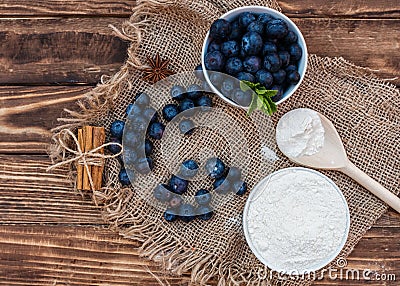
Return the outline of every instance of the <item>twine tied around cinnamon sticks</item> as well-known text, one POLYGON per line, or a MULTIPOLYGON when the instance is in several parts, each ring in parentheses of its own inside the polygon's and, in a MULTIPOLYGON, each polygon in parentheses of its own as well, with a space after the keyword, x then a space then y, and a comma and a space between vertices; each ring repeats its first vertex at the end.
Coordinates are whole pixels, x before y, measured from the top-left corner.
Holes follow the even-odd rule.
POLYGON ((114 142, 104 143, 105 139, 105 132, 103 127, 84 126, 82 129, 78 129, 78 138, 70 129, 64 129, 59 132, 57 140, 64 152, 68 152, 76 156, 48 167, 47 171, 75 162, 76 163, 77 171, 76 186, 78 190, 87 190, 96 191, 101 189, 102 181, 102 175, 104 167, 104 160, 117 157, 123 153, 123 146, 119 143, 114 142), (111 145, 116 145, 120 147, 121 151, 115 154, 109 155, 104 155, 104 148, 111 145), (72 138, 76 146, 76 150, 71 149, 66 142, 68 136, 72 138))

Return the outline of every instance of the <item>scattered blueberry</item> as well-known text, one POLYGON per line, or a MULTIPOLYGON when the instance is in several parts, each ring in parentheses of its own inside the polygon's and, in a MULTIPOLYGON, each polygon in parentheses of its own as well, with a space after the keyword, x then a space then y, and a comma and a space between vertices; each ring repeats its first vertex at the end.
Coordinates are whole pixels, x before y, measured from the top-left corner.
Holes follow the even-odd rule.
POLYGON ((149 127, 148 132, 149 137, 153 138, 158 140, 162 138, 165 127, 162 123, 158 122, 153 122, 155 123, 151 123, 149 127))
POLYGON ((168 121, 170 121, 176 116, 179 114, 179 109, 177 105, 173 104, 168 104, 163 107, 162 112, 163 118, 168 121))
POLYGON ((145 155, 149 156, 149 154, 150 156, 153 150, 153 145, 151 141, 147 139, 145 139, 144 150, 145 148, 145 155))
POLYGON ((212 23, 210 30, 210 35, 214 40, 221 41, 227 39, 231 31, 231 26, 230 22, 224 19, 218 19, 212 23))
POLYGON ((251 73, 255 73, 260 69, 262 68, 262 62, 260 58, 256 56, 249 56, 248 58, 247 56, 243 62, 243 65, 244 71, 251 73))
POLYGON ((242 174, 240 169, 236 167, 230 167, 228 171, 227 178, 232 181, 236 181, 241 179, 242 174))
POLYGON ((118 178, 120 182, 123 186, 125 186, 130 184, 130 182, 127 172, 124 168, 122 168, 119 173, 118 176, 118 178))
POLYGON ((111 125, 110 129, 110 133, 112 137, 122 138, 123 133, 125 124, 124 122, 120 120, 115 120, 111 125))
POLYGON ((276 19, 268 22, 266 26, 265 32, 268 37, 280 39, 285 37, 288 33, 288 28, 287 24, 284 20, 280 19, 276 19))
POLYGON ((148 106, 150 103, 150 98, 146 93, 142 92, 139 92, 135 97, 135 104, 139 105, 140 106, 148 106))
POLYGON ((154 197, 161 202, 165 202, 169 201, 172 197, 172 193, 173 194, 169 188, 169 186, 165 184, 160 184, 156 186, 153 192, 154 197))
POLYGON ((207 111, 213 106, 212 99, 209 97, 205 95, 201 97, 196 101, 196 105, 201 108, 202 111, 207 111))
POLYGON ((243 181, 235 181, 232 186, 233 190, 236 194, 240 196, 246 193, 247 189, 247 183, 243 181))
POLYGON ((225 177, 221 177, 221 178, 216 179, 213 184, 213 186, 216 192, 222 194, 227 194, 231 189, 231 184, 229 180, 225 177))
POLYGON ((279 70, 281 66, 281 61, 278 54, 276 53, 269 53, 271 54, 267 54, 264 58, 264 69, 271 72, 275 72, 279 70))
POLYGON ((183 86, 177 85, 175 85, 171 88, 170 93, 171 97, 176 100, 183 100, 185 98, 186 90, 183 86))
POLYGON ((195 199, 197 203, 197 204, 202 205, 208 205, 211 201, 212 197, 209 191, 205 189, 199 189, 195 194, 195 199))
POLYGON ((221 51, 225 57, 230 57, 239 55, 240 48, 239 43, 233 40, 231 40, 221 44, 221 51))
MULTIPOLYGON (((107 145, 109 146, 107 147, 109 151, 113 154, 118 154, 122 150, 121 146, 114 144, 109 144, 111 145, 107 145)), ((121 140, 119 138, 111 137, 110 139, 110 143, 117 143, 122 144, 121 140)))
POLYGON ((242 71, 243 69, 243 64, 241 59, 237 57, 232 57, 228 59, 225 66, 225 71, 230 75, 235 75, 242 71))
POLYGON ((174 175, 170 178, 169 184, 171 191, 177 194, 181 195, 187 191, 188 183, 188 181, 174 175))
POLYGON ((283 69, 281 69, 276 72, 272 74, 274 79, 274 83, 278 84, 279 85, 283 83, 285 81, 286 73, 283 69))
POLYGON ((201 64, 200 64, 196 66, 194 70, 195 76, 199 79, 203 81, 205 80, 203 72, 203 69, 201 64))
POLYGON ((188 99, 195 100, 202 96, 203 94, 202 89, 199 85, 195 84, 192 84, 187 87, 187 91, 186 96, 188 99))
POLYGON ((187 222, 189 222, 195 219, 196 210, 195 209, 191 204, 189 204, 185 203, 187 204, 182 204, 179 209, 179 217, 182 221, 187 222))
POLYGON ((266 88, 268 88, 272 85, 273 81, 273 77, 271 73, 263 69, 262 69, 258 71, 257 70, 256 77, 256 81, 260 83, 260 84, 266 88))
POLYGON ((254 14, 249 12, 243 12, 245 13, 241 13, 238 18, 239 24, 240 27, 244 28, 248 27, 248 25, 252 22, 256 20, 256 18, 254 14))
POLYGON ((250 91, 242 91, 240 88, 235 90, 233 94, 233 101, 234 101, 239 105, 244 107, 248 107, 250 104, 252 100, 252 92, 250 91))
POLYGON ((164 219, 168 222, 172 222, 176 220, 178 218, 178 214, 176 213, 179 211, 172 209, 167 209, 164 213, 163 215, 164 219))
POLYGON ((238 73, 236 77, 239 81, 243 81, 244 79, 244 81, 255 82, 255 77, 250 73, 245 72, 241 72, 239 73, 238 73))
POLYGON ((190 159, 183 162, 180 167, 179 174, 183 176, 181 177, 188 178, 193 178, 197 174, 199 167, 196 161, 190 159))
POLYGON ((207 70, 218 71, 222 71, 223 68, 225 63, 225 59, 223 55, 220 51, 214 51, 212 52, 208 52, 205 57, 205 65, 207 69, 207 70))
POLYGON ((218 158, 211 158, 209 159, 208 159, 205 165, 205 169, 208 175, 212 178, 217 179, 215 178, 219 178, 224 175, 225 169, 225 164, 218 158))
POLYGON ((255 22, 251 22, 247 27, 247 31, 250 32, 256 32, 260 34, 261 35, 262 35, 264 31, 264 27, 263 23, 262 23, 258 21, 253 21, 255 22))
POLYGON ((242 49, 246 55, 257 55, 262 49, 263 45, 263 41, 261 35, 255 32, 248 32, 242 37, 242 41, 241 46, 242 44, 242 49))
POLYGON ((179 108, 180 112, 185 112, 185 115, 190 116, 192 116, 193 115, 195 111, 194 107, 195 107, 193 100, 189 99, 185 98, 187 99, 182 100, 179 104, 179 108))
POLYGON ((196 213, 199 219, 206 221, 210 219, 213 215, 213 211, 211 207, 209 206, 200 206, 196 209, 196 213))
POLYGON ((191 135, 193 133, 195 126, 194 122, 192 120, 188 119, 184 119, 179 122, 179 129, 181 133, 181 134, 186 135, 191 135))
POLYGON ((143 112, 143 116, 147 121, 148 122, 154 122, 158 121, 158 115, 157 111, 153 108, 151 107, 147 107, 143 112))
POLYGON ((275 43, 270 41, 265 41, 267 42, 264 42, 262 50, 262 53, 264 56, 271 53, 275 53, 279 50, 278 49, 275 43))
POLYGON ((293 84, 297 84, 298 83, 300 79, 300 75, 297 70, 295 70, 290 72, 289 72, 286 77, 289 82, 289 83, 293 84))
POLYGON ((147 174, 151 172, 153 168, 153 163, 152 159, 148 157, 144 157, 139 159, 138 160, 134 167, 137 172, 143 175, 147 174))

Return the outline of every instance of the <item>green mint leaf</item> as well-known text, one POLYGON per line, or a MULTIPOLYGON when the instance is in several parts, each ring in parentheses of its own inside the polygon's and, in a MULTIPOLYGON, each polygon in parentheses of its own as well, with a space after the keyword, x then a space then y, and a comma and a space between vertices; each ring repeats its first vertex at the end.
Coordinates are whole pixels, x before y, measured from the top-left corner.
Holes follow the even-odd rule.
POLYGON ((242 91, 246 91, 250 89, 253 89, 254 88, 254 84, 253 83, 248 81, 243 80, 241 81, 240 82, 240 87, 242 91))
POLYGON ((275 96, 278 92, 278 90, 267 90, 266 96, 267 95, 268 97, 272 97, 275 96))

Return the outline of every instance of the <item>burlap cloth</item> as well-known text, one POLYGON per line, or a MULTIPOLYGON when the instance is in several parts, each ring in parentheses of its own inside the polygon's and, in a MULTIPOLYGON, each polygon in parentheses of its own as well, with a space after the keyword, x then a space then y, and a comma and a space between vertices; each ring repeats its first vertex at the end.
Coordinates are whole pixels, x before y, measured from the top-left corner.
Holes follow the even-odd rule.
MULTIPOLYGON (((187 224, 181 222, 167 223, 162 219, 162 211, 149 205, 143 198, 146 193, 151 197, 151 191, 143 178, 134 183, 132 187, 121 187, 117 177, 120 167, 117 159, 106 160, 103 190, 94 193, 93 200, 101 208, 105 221, 123 236, 140 241, 142 255, 162 263, 163 267, 178 275, 190 270, 193 283, 205 284, 211 280, 218 281, 219 285, 310 285, 310 280, 291 281, 268 277, 270 271, 262 265, 251 252, 245 241, 241 227, 241 214, 246 198, 231 200, 218 210, 214 218, 206 223, 197 221, 187 224)), ((301 86, 291 98, 279 106, 278 111, 271 119, 275 123, 286 112, 297 107, 309 107, 326 115, 335 125, 343 141, 349 157, 355 164, 394 193, 399 194, 400 93, 394 86, 373 76, 369 70, 355 66, 341 58, 323 58, 310 54, 307 73, 301 86)), ((68 118, 61 118, 62 125, 54 130, 55 139, 61 129, 68 128, 73 131, 80 126, 91 124, 108 128, 114 119, 124 119, 125 108, 133 99, 135 93, 145 89, 148 84, 141 80, 143 74, 140 70, 146 55, 153 56, 159 52, 163 58, 169 58, 175 72, 192 70, 199 62, 203 39, 212 21, 228 10, 241 6, 255 4, 280 9, 275 0, 263 1, 213 1, 197 0, 163 1, 141 0, 134 9, 132 17, 120 29, 114 29, 119 36, 131 42, 127 60, 119 72, 110 78, 102 78, 102 83, 90 92, 79 102, 80 112, 69 112, 68 118)), ((387 209, 386 205, 348 177, 337 172, 325 171, 327 175, 339 186, 348 202, 351 215, 351 227, 347 242, 339 257, 346 257, 363 235, 387 209)), ((263 161, 258 151, 264 140, 272 142, 274 134, 261 134, 264 138, 254 137, 254 120, 266 119, 260 112, 251 119, 247 118, 244 112, 223 103, 215 96, 214 102, 235 120, 245 132, 251 151, 250 166, 255 170, 246 177, 250 189, 262 177, 277 169, 293 166, 274 146, 269 146, 277 152, 280 159, 273 164, 263 161)), ((59 144, 53 143, 50 155, 55 162, 66 159, 70 154, 64 152, 59 144)), ((202 142, 202 146, 216 149, 226 159, 225 148, 221 138, 217 145, 213 139, 202 142)), ((165 182, 170 174, 164 171, 156 172, 153 182, 165 182)), ((71 165, 72 175, 75 168, 71 165)), ((161 101, 166 97, 159 96, 161 101)))

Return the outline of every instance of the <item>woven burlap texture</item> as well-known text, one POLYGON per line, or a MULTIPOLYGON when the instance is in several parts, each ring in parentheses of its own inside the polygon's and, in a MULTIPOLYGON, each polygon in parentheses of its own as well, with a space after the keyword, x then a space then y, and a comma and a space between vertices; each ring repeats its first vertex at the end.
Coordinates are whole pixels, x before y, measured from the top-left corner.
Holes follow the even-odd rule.
MULTIPOLYGON (((206 223, 194 222, 186 225, 182 222, 168 223, 163 220, 162 211, 150 206, 143 198, 147 192, 151 198, 151 191, 144 179, 139 177, 132 187, 122 187, 117 178, 121 166, 117 159, 106 160, 103 189, 93 193, 93 200, 101 208, 104 219, 116 231, 124 236, 142 242, 140 253, 145 257, 161 262, 163 267, 178 275, 190 270, 192 283, 205 284, 213 280, 223 285, 310 285, 310 279, 296 281, 280 279, 261 264, 251 252, 245 241, 241 227, 241 214, 247 196, 231 200, 218 210, 212 220, 206 223)), ((399 193, 399 122, 400 93, 394 86, 373 76, 369 70, 355 66, 341 58, 323 58, 310 54, 307 73, 301 86, 290 99, 278 106, 279 111, 272 116, 273 125, 286 112, 295 108, 308 107, 323 113, 334 123, 343 141, 350 159, 364 171, 394 193, 399 193)), ((60 119, 62 125, 54 130, 54 139, 60 130, 67 128, 75 132, 78 127, 90 124, 104 127, 108 130, 112 121, 119 119, 124 120, 126 106, 131 103, 136 92, 144 90, 149 84, 141 80, 143 74, 140 70, 146 62, 146 57, 160 53, 162 57, 170 59, 173 70, 179 72, 192 70, 200 61, 201 46, 205 35, 212 21, 228 10, 245 5, 263 5, 279 10, 276 1, 188 1, 160 1, 142 0, 134 8, 132 17, 119 29, 112 27, 120 37, 131 42, 126 63, 114 76, 102 79, 102 83, 90 92, 78 103, 81 110, 77 112, 68 111, 69 115, 60 119)), ((337 172, 324 171, 340 188, 347 199, 351 215, 351 226, 347 243, 338 257, 346 257, 363 235, 386 210, 386 205, 348 177, 337 172)), ((264 143, 273 141, 274 133, 261 132, 262 138, 256 136, 255 120, 268 122, 264 115, 257 113, 251 118, 246 117, 245 112, 225 104, 215 96, 215 105, 229 115, 245 133, 251 156, 248 163, 255 171, 246 175, 250 189, 264 176, 275 170, 293 165, 273 146, 268 146, 277 152, 280 159, 274 163, 264 162, 259 152, 264 143)), ((224 148, 228 148, 221 137, 220 141, 206 140, 201 145, 215 150, 222 158, 235 163, 224 148)), ((51 156, 55 163, 69 157, 56 141, 52 144, 51 156)), ((164 169, 150 179, 157 183, 168 180, 167 173, 164 169)), ((151 99, 165 103, 168 96, 151 99)), ((201 134, 190 140, 203 140, 201 134)), ((177 158, 185 158, 188 154, 179 154, 177 158)), ((156 143, 156 151, 161 144, 156 143)), ((71 164, 71 174, 75 168, 71 164)), ((199 144, 190 144, 196 148, 199 144)), ((221 122, 223 128, 227 123, 221 122)))

